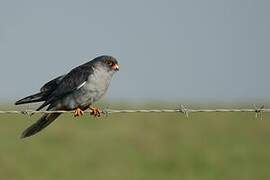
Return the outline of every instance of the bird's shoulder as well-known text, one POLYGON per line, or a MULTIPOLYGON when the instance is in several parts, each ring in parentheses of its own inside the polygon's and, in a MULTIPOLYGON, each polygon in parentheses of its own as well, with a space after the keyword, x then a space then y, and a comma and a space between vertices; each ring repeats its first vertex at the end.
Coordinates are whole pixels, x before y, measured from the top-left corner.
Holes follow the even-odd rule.
POLYGON ((41 89, 42 92, 42 90, 44 91, 49 89, 51 91, 46 91, 46 94, 48 94, 47 100, 38 108, 38 110, 66 95, 71 93, 76 90, 79 86, 85 82, 92 73, 93 75, 93 64, 88 62, 73 69, 70 72, 63 76, 60 76, 45 84, 41 89))
POLYGON ((54 96, 60 96, 62 95, 70 92, 77 89, 80 85, 84 83, 93 72, 92 64, 88 63, 83 64, 73 69, 63 77, 59 83, 59 84, 55 90, 52 94, 54 96))
POLYGON ((57 88, 57 87, 61 81, 64 77, 66 75, 62 75, 60 76, 59 76, 48 82, 43 85, 40 89, 41 92, 44 92, 51 91, 57 88))

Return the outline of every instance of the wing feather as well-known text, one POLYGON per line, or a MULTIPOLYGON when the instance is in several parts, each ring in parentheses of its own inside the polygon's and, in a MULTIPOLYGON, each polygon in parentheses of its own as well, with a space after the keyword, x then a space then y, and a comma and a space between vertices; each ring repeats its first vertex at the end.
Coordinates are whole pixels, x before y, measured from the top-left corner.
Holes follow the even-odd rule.
POLYGON ((60 76, 59 76, 56 78, 48 82, 41 87, 40 92, 54 91, 57 87, 61 81, 64 77, 66 75, 62 75, 60 76))
POLYGON ((63 77, 59 84, 56 88, 50 95, 47 101, 42 104, 38 109, 39 110, 57 100, 73 92, 74 91, 78 90, 78 87, 84 83, 88 79, 89 75, 93 73, 93 70, 89 64, 84 64, 82 65, 77 67, 72 70, 67 74, 63 77))

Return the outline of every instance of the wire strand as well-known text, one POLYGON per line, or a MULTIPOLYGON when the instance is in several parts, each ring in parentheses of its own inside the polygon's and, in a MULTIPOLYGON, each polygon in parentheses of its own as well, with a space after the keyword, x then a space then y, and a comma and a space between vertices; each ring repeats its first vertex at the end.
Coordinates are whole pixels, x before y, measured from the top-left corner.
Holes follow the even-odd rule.
MULTIPOLYGON (((112 109, 108 109, 101 111, 105 114, 124 113, 182 113, 186 115, 188 117, 190 113, 203 113, 222 112, 254 112, 256 118, 260 116, 261 120, 262 118, 262 113, 266 112, 270 112, 270 109, 265 109, 263 105, 259 108, 255 107, 254 109, 190 109, 186 108, 186 106, 181 105, 180 108, 176 109, 118 109, 120 110, 112 109)), ((30 115, 42 113, 72 113, 75 111, 67 111, 63 110, 59 111, 45 111, 25 110, 8 110, 6 111, 0 111, 0 114, 23 114, 30 115)), ((91 112, 88 110, 84 111, 87 112, 91 112)))

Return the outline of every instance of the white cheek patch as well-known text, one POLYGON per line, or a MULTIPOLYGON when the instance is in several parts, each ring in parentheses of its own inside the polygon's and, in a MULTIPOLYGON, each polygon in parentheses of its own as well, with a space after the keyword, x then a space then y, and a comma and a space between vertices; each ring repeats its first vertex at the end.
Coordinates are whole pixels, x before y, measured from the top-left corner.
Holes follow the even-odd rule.
POLYGON ((77 87, 77 90, 84 86, 86 83, 86 82, 85 80, 82 84, 77 87))

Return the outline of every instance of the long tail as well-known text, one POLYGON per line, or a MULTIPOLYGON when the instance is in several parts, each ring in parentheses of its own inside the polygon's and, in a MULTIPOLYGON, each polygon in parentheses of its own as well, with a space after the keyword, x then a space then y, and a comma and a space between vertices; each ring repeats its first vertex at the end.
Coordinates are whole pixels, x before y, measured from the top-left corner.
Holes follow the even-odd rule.
POLYGON ((37 102, 44 101, 46 96, 46 93, 45 92, 42 92, 32 95, 26 97, 15 102, 15 105, 24 104, 28 103, 37 102))
POLYGON ((34 135, 42 130, 50 124, 60 115, 62 114, 60 113, 53 113, 49 114, 44 114, 39 120, 23 131, 22 136, 21 134, 21 138, 24 138, 34 135))

